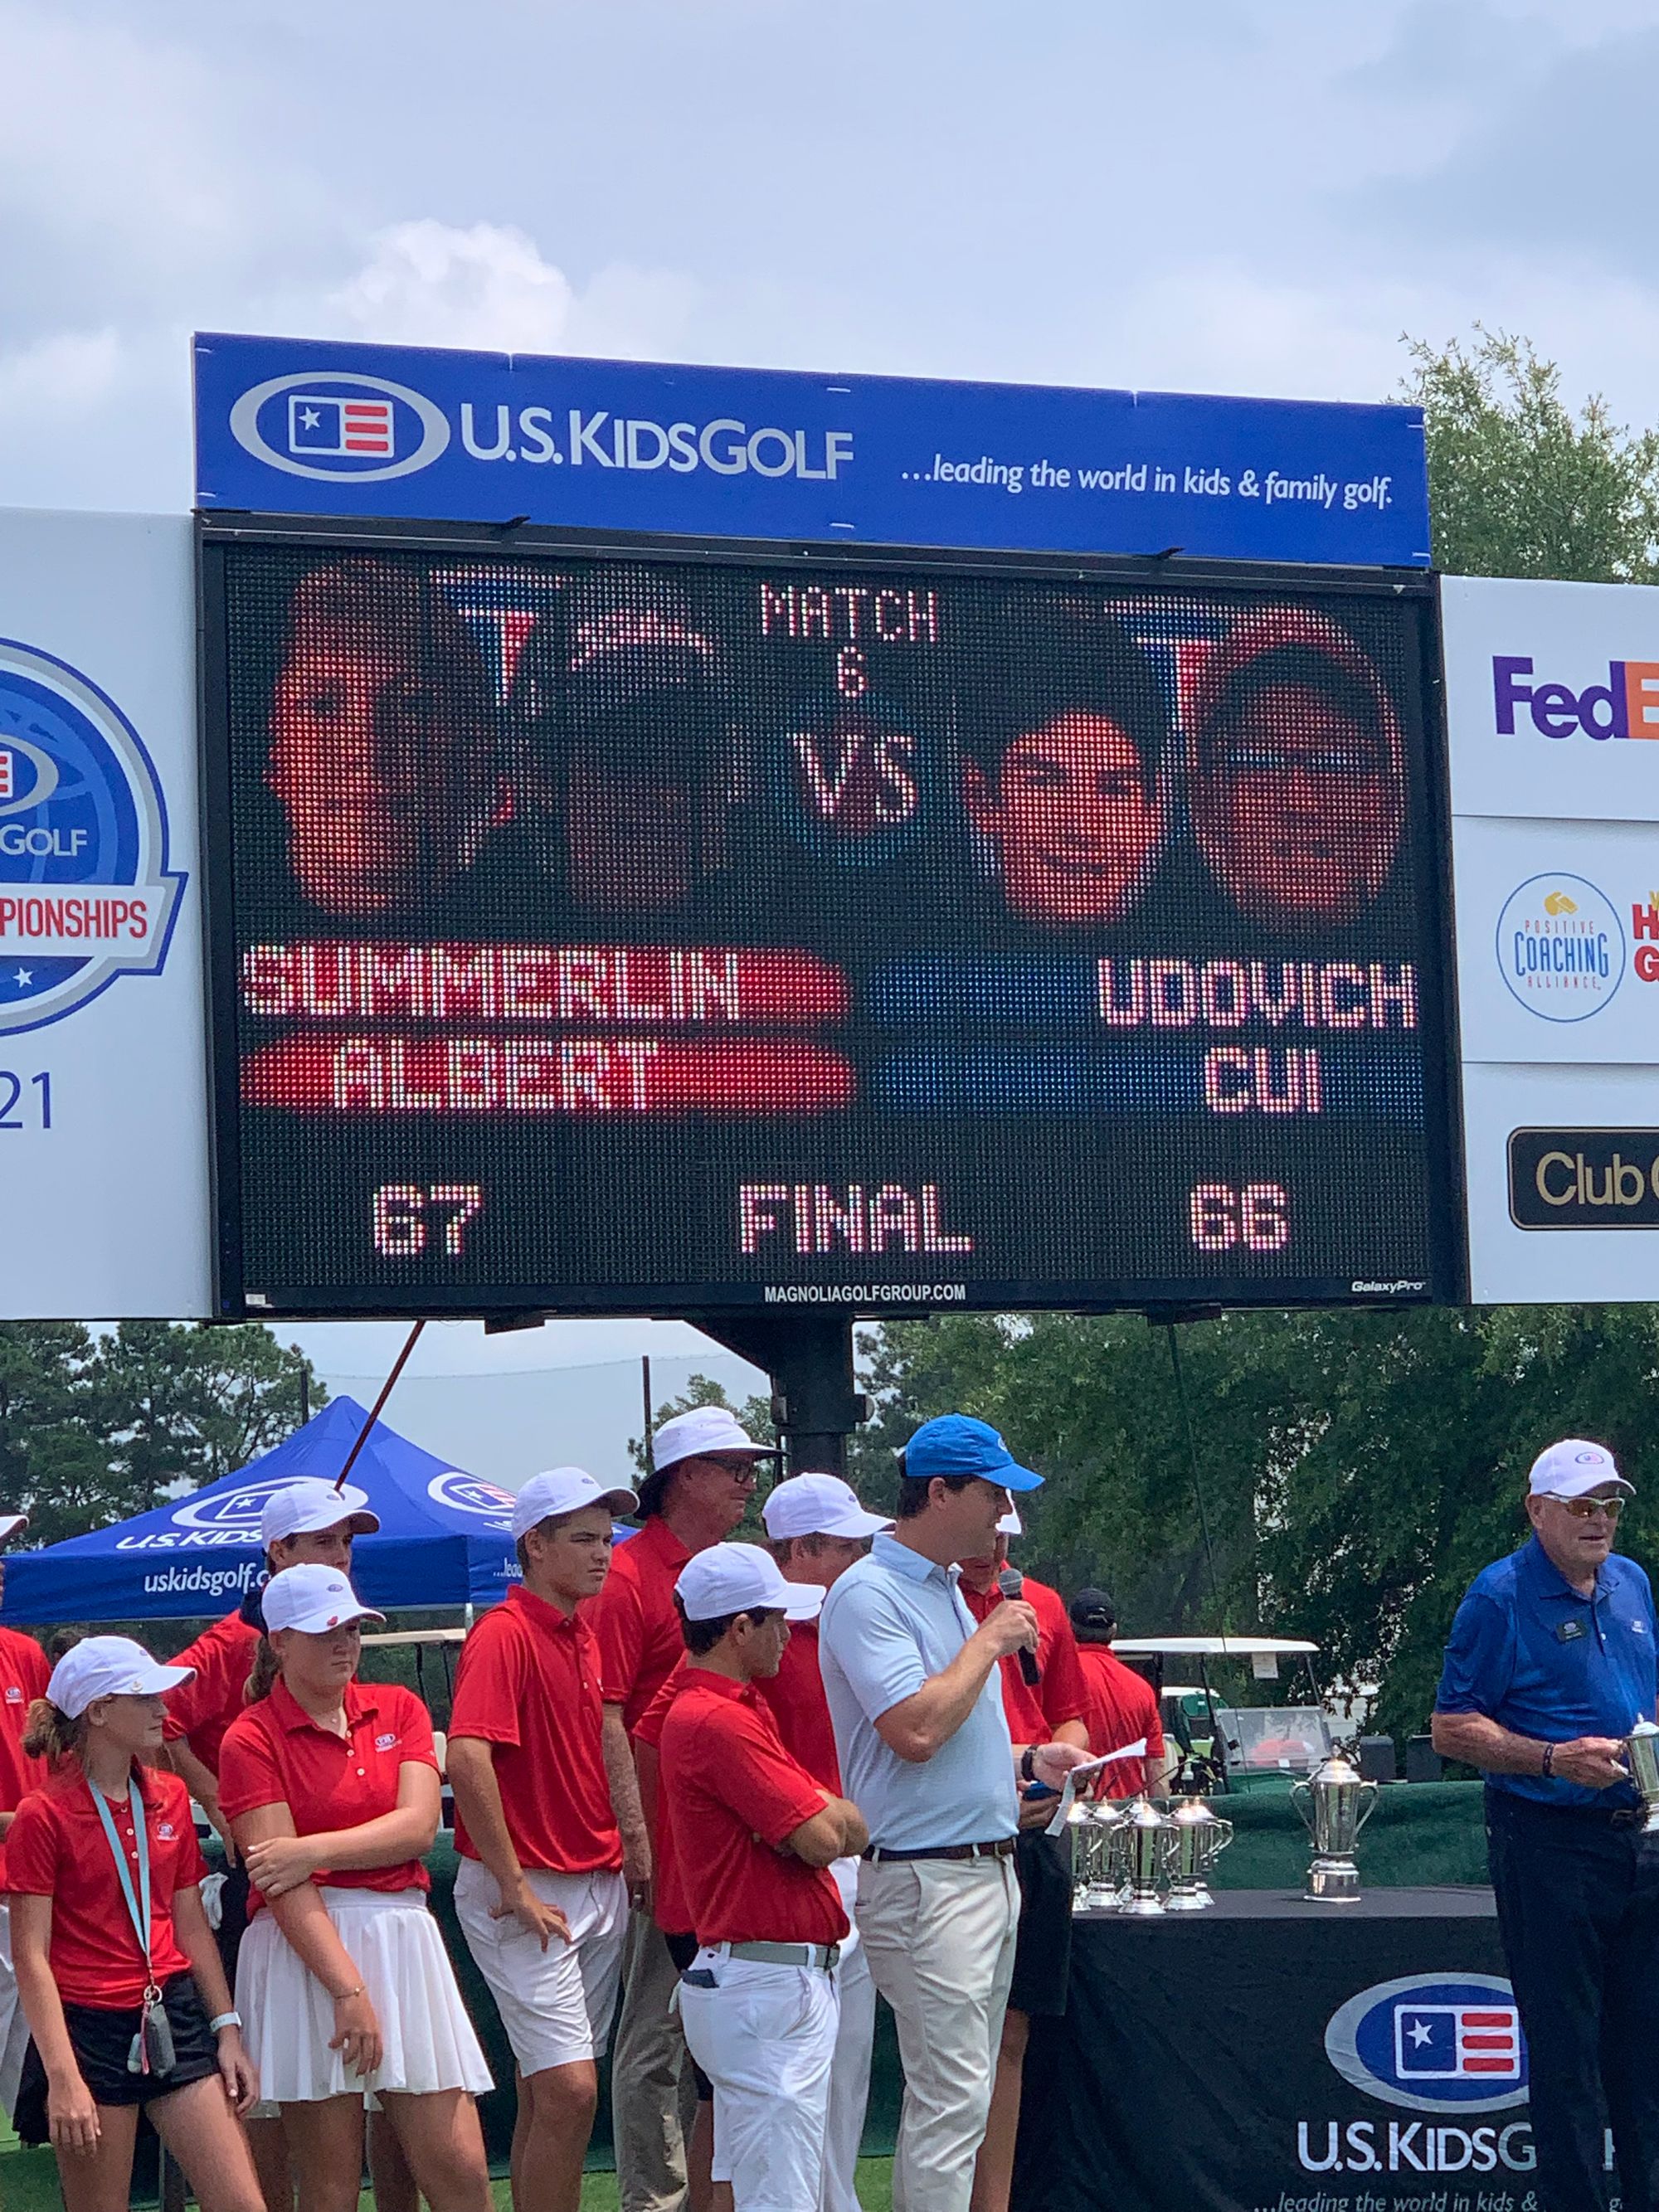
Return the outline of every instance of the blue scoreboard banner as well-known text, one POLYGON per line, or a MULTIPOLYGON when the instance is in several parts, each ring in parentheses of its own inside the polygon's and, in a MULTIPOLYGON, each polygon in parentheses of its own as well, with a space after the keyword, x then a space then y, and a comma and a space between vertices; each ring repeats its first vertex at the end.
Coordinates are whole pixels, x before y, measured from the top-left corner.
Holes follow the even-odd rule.
POLYGON ((1423 568, 1431 561, 1423 422, 1416 408, 926 380, 483 353, 206 334, 195 339, 197 505, 210 514, 239 510, 605 529, 732 538, 1086 553, 1423 568))

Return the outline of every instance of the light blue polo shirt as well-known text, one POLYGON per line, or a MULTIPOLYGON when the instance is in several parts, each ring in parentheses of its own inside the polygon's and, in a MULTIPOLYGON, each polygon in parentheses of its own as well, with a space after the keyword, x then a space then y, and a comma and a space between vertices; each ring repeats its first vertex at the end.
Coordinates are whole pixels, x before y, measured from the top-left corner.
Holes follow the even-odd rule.
POLYGON ((1012 1741, 1002 1704, 1000 1668, 995 1665, 963 1727, 927 1762, 906 1762, 883 1743, 873 1722, 939 1674, 956 1658, 977 1626, 956 1589, 959 1570, 936 1565, 886 1534, 876 1534, 870 1552, 830 1587, 819 1619, 819 1659, 836 1743, 843 1789, 865 1816, 873 1844, 890 1850, 922 1850, 1014 1836, 1018 1825, 1012 1741))
MULTIPOLYGON (((1584 1735, 1622 1739, 1640 1718, 1654 1717, 1656 1696, 1656 1621, 1648 1578, 1638 1563, 1617 1553, 1606 1559, 1590 1595, 1577 1592, 1553 1564, 1535 1535, 1520 1550, 1486 1568, 1475 1579, 1455 1614, 1435 1708, 1443 1714, 1481 1713, 1517 1735, 1543 1741, 1568 1741, 1584 1735)), ((1632 1806, 1638 1794, 1628 1783, 1599 1791, 1556 1778, 1493 1772, 1486 1777, 1490 1787, 1515 1796, 1557 1805, 1632 1806)))

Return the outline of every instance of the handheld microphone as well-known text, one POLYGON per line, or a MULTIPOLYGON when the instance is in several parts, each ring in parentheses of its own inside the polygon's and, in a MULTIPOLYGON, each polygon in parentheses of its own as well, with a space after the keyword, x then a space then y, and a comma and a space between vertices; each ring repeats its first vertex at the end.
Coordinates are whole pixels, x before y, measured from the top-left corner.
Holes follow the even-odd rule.
MULTIPOLYGON (((1005 1600, 1018 1601, 1023 1597, 1024 1577, 1020 1571, 1012 1565, 1006 1565, 999 1573, 997 1584, 1005 1600)), ((1022 1647, 1018 1654, 1023 1680, 1027 1685, 1035 1686, 1040 1682, 1041 1676, 1037 1656, 1029 1648, 1022 1647)))

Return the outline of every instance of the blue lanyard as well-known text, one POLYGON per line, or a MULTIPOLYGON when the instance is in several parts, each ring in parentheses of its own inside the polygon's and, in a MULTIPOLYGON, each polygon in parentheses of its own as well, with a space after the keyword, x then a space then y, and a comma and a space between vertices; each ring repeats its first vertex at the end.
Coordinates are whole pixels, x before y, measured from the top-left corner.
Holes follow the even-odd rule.
POLYGON ((107 1802, 100 1790, 88 1777, 88 1784, 109 1844, 129 1914, 144 1960, 147 1980, 146 2001, 155 1988, 151 1956, 151 1888, 146 1810, 135 1770, 130 1775, 129 1808, 134 1820, 135 1843, 139 1870, 139 1890, 137 1897, 107 1802))

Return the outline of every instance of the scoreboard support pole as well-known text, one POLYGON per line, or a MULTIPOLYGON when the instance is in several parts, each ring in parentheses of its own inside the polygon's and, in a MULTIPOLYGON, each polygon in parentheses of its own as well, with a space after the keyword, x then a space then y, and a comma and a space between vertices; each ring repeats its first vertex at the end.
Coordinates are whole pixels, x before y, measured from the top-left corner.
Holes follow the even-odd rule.
POLYGON ((724 1314, 715 1316, 688 1315, 684 1317, 723 1346, 767 1373, 773 1387, 775 1416, 785 1447, 788 1472, 844 1473, 848 1437, 868 1415, 867 1401, 854 1386, 852 1319, 832 1314, 740 1319, 724 1314))

